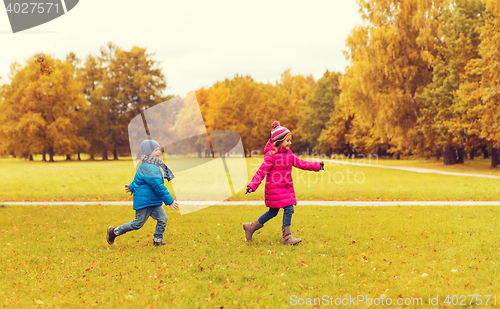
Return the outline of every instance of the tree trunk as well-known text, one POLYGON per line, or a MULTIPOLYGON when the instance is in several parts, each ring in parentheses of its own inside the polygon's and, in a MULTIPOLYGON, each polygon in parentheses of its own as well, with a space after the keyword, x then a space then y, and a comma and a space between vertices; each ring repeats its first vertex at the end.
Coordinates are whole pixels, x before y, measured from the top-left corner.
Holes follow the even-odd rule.
POLYGON ((43 152, 42 157, 42 161, 45 162, 46 162, 46 152, 43 152))
POLYGON ((17 158, 14 152, 11 152, 11 156, 14 158, 17 158))
POLYGON ((459 163, 463 164, 465 161, 466 152, 465 151, 463 147, 459 148, 458 147, 457 154, 457 163, 459 163))
POLYGON ((67 154, 66 157, 66 161, 70 161, 71 160, 71 156, 67 154))
POLYGON ((30 154, 29 157, 29 161, 34 161, 33 157, 34 156, 30 154))
POLYGON ((475 154, 475 149, 471 149, 469 153, 469 156, 470 160, 474 160, 475 154))
POLYGON ((102 154, 102 160, 108 160, 107 151, 108 150, 104 150, 102 154))
POLYGON ((113 156, 114 156, 113 160, 118 160, 118 154, 116 149, 114 149, 113 152, 113 156))
POLYGON ((483 157, 484 159, 488 159, 489 158, 488 151, 486 147, 487 146, 482 146, 483 157))
POLYGON ((49 162, 55 162, 54 159, 54 155, 55 155, 53 150, 51 147, 48 151, 49 158, 49 162))
POLYGON ((400 155, 399 151, 396 155, 396 159, 399 160, 400 160, 400 155))
POLYGON ((457 157, 455 148, 451 147, 446 147, 444 148, 443 149, 443 153, 444 165, 452 165, 457 163, 457 157))
POLYGON ((492 148, 491 153, 491 163, 490 167, 492 168, 496 168, 498 164, 498 153, 497 148, 492 148))
POLYGON ((81 157, 79 152, 78 151, 77 156, 78 161, 81 161, 81 157))
POLYGON ((435 154, 438 161, 440 160, 441 155, 441 151, 439 148, 437 151, 436 149, 436 154, 435 154))

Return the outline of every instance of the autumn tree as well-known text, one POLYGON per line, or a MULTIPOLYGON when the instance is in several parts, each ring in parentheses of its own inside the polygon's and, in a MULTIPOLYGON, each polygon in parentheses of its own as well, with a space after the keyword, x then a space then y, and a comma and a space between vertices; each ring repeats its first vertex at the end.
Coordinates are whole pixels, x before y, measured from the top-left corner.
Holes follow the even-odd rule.
MULTIPOLYGON (((0 123, 0 155, 5 155, 7 152, 6 146, 4 144, 3 139, 4 141, 4 137, 2 134, 2 126, 0 123)), ((0 86, 0 110, 3 110, 3 102, 4 100, 3 96, 4 86, 2 83, 0 86)), ((0 77, 0 82, 1 80, 1 75, 0 77)), ((0 118, 1 120, 1 115, 0 118)))
POLYGON ((370 138, 382 144, 388 143, 394 152, 411 152, 424 138, 417 133, 416 126, 422 110, 416 97, 432 79, 432 71, 428 63, 435 52, 435 41, 439 15, 442 8, 442 1, 432 1, 410 0, 406 1, 388 0, 359 0, 359 5, 364 24, 355 28, 347 40, 347 49, 346 56, 351 61, 341 84, 341 99, 348 113, 359 120, 367 123, 365 127, 369 129, 370 138))
POLYGON ((500 4, 496 1, 485 0, 486 10, 481 16, 485 24, 481 27, 480 36, 481 41, 478 48, 479 57, 471 60, 466 69, 466 79, 460 86, 458 94, 461 103, 467 110, 467 123, 470 134, 479 135, 479 137, 487 141, 492 150, 491 163, 491 167, 496 167, 498 163, 498 155, 497 150, 500 146, 500 88, 499 83, 500 77, 500 73, 498 69, 500 65, 500 4))
POLYGON ((437 35, 439 42, 436 46, 436 52, 431 63, 433 78, 431 82, 418 97, 422 104, 420 116, 418 120, 419 129, 425 137, 426 143, 425 147, 433 151, 442 150, 445 165, 457 163, 463 163, 466 154, 465 150, 470 150, 480 144, 480 140, 468 129, 467 112, 468 107, 459 103, 457 91, 460 84, 464 82, 466 65, 472 60, 479 57, 478 50, 480 30, 483 22, 481 17, 485 9, 482 0, 456 0, 453 5, 446 8, 439 17, 439 24, 437 35))
POLYGON ((83 93, 88 103, 89 107, 86 113, 85 124, 83 128, 85 138, 90 143, 89 152, 91 160, 94 160, 96 153, 103 153, 103 158, 107 158, 107 146, 112 144, 112 137, 109 133, 110 129, 110 118, 112 114, 110 105, 105 99, 102 86, 102 79, 104 72, 99 58, 89 55, 84 64, 80 69, 80 73, 79 77, 83 84, 83 93))
POLYGON ((328 130, 328 127, 337 124, 328 121, 334 118, 335 120, 334 114, 335 108, 339 100, 340 90, 339 83, 342 75, 339 73, 331 72, 327 70, 321 79, 320 78, 306 102, 306 107, 301 122, 304 133, 304 138, 311 147, 315 148, 322 153, 331 153, 333 151, 330 138, 336 138, 333 136, 323 136, 321 142, 319 139, 323 130, 328 130))
POLYGON ((300 151, 313 147, 307 137, 306 129, 308 122, 307 114, 309 110, 308 101, 311 94, 316 85, 316 83, 312 75, 307 76, 299 75, 292 75, 290 68, 281 74, 280 80, 276 83, 276 87, 284 90, 289 95, 288 107, 287 111, 283 116, 278 119, 282 124, 292 130, 293 134, 293 149, 300 151))
POLYGON ((118 151, 128 149, 127 127, 132 118, 139 114, 149 107, 164 101, 171 97, 162 94, 166 87, 166 81, 157 61, 152 59, 154 55, 147 53, 145 49, 138 47, 134 47, 129 51, 125 51, 111 43, 101 49, 100 57, 89 56, 82 70, 81 77, 85 86, 85 94, 90 103, 90 107, 87 116, 87 135, 91 144, 91 155, 100 150, 103 154, 103 159, 107 160, 107 150, 113 151, 114 159, 118 159, 118 151))
MULTIPOLYGON (((298 87, 292 82, 286 85, 278 83, 277 85, 258 83, 248 76, 237 75, 232 79, 228 79, 216 83, 210 88, 197 90, 205 123, 208 130, 230 130, 240 134, 247 155, 251 154, 251 150, 262 150, 270 136, 271 124, 274 120, 279 120, 283 125, 289 127, 292 131, 296 128, 301 109, 292 109, 293 104, 297 104, 303 94, 298 94, 302 86, 298 87)), ((310 82, 305 79, 304 85, 310 82)))
POLYGON ((225 81, 215 83, 207 96, 208 109, 206 115, 206 123, 209 130, 230 130, 239 133, 247 153, 251 150, 256 148, 255 139, 251 132, 255 129, 255 115, 262 106, 262 101, 259 96, 260 94, 260 87, 258 83, 254 82, 252 78, 248 76, 241 76, 237 75, 232 79, 226 79, 225 81))
POLYGON ((40 55, 29 60, 24 68, 14 63, 11 67, 11 82, 2 88, 3 106, 3 112, 0 117, 2 139, 8 152, 14 152, 18 157, 29 158, 34 154, 49 153, 50 161, 54 161, 54 155, 65 155, 74 153, 86 147, 87 143, 83 137, 78 134, 78 127, 83 123, 86 107, 86 101, 82 94, 82 84, 76 80, 74 70, 71 63, 43 55, 40 55))
MULTIPOLYGON (((293 98, 289 94, 287 90, 268 83, 259 83, 256 88, 256 92, 253 97, 253 101, 249 106, 249 122, 253 123, 250 134, 244 133, 247 138, 248 144, 252 149, 262 151, 270 137, 270 133, 272 129, 271 124, 277 119, 282 126, 289 128, 293 135, 297 122, 294 123, 297 111, 292 110, 291 106, 293 98)), ((294 135, 291 147, 295 147, 294 143, 301 142, 294 135)))

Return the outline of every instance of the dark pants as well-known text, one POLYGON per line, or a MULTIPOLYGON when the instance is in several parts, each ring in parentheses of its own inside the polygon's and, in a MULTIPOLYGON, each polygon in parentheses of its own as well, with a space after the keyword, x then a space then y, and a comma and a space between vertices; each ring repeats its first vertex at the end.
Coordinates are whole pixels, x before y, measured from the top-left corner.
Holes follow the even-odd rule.
POLYGON ((163 206, 151 206, 136 210, 135 219, 118 227, 118 231, 119 235, 121 235, 131 231, 140 229, 145 223, 150 216, 157 221, 157 223, 154 235, 154 241, 159 242, 163 241, 163 236, 166 226, 168 219, 165 211, 163 206))
MULTIPOLYGON (((273 218, 278 214, 279 210, 279 208, 269 208, 269 210, 261 216, 258 219, 259 223, 263 225, 268 221, 273 218)), ((294 205, 290 205, 283 208, 284 211, 283 216, 283 226, 290 226, 293 213, 294 213, 294 205)))

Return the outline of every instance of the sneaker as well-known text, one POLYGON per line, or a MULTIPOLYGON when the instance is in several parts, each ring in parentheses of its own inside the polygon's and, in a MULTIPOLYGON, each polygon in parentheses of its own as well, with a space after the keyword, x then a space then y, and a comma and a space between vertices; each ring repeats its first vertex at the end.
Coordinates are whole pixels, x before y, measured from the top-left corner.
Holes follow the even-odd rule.
POLYGON ((167 244, 162 241, 159 242, 153 241, 153 245, 156 246, 164 246, 167 244))
POLYGON ((114 244, 114 239, 117 237, 114 232, 115 227, 111 226, 109 226, 107 230, 107 241, 110 245, 114 244))

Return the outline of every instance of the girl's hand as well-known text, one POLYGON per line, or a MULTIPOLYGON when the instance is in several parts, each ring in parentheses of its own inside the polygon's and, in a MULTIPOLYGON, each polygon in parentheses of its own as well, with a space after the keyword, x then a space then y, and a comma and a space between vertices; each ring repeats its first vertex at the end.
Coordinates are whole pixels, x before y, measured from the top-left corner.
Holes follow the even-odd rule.
POLYGON ((320 170, 324 170, 324 164, 323 160, 320 164, 321 166, 320 170))
POLYGON ((245 194, 251 193, 255 191, 251 188, 252 187, 247 186, 246 193, 245 194))
POLYGON ((130 189, 128 184, 125 184, 125 189, 126 193, 130 193, 131 196, 133 194, 130 189))

